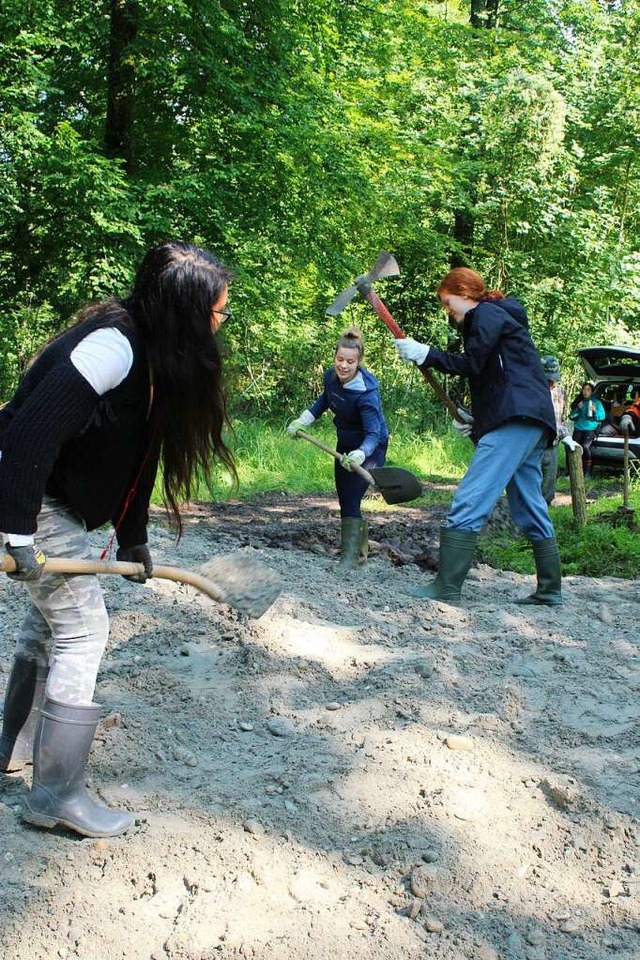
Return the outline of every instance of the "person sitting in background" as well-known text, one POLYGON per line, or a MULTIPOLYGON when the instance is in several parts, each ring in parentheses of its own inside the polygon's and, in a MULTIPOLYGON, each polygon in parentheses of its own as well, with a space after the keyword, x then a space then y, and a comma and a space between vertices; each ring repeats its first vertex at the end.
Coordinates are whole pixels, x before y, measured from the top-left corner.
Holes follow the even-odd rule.
POLYGON ((582 446, 583 450, 582 458, 584 477, 589 479, 592 468, 592 455, 591 450, 598 428, 606 419, 606 413, 602 404, 598 398, 593 395, 594 385, 591 381, 586 381, 582 386, 580 394, 574 400, 571 408, 570 419, 574 421, 575 425, 573 436, 574 441, 582 446))
POLYGON ((622 436, 626 433, 633 437, 640 436, 640 395, 631 404, 627 403, 621 405, 618 412, 619 420, 609 420, 598 433, 602 436, 617 437, 622 436))
POLYGON ((341 541, 339 569, 345 571, 353 570, 361 562, 365 561, 368 553, 367 521, 362 517, 361 503, 368 486, 367 481, 351 468, 356 464, 368 469, 383 466, 388 443, 388 431, 382 408, 378 381, 374 375, 362 365, 364 342, 361 331, 353 327, 344 331, 339 339, 334 355, 334 365, 325 372, 323 392, 308 409, 288 425, 287 432, 294 438, 299 430, 314 423, 328 408, 333 412, 337 435, 337 451, 343 455, 340 461, 335 461, 334 474, 341 515, 341 541))
POLYGON ((626 409, 621 418, 619 426, 622 434, 628 433, 631 437, 640 437, 640 395, 636 395, 634 402, 626 409))
POLYGON ((561 374, 558 359, 552 356, 544 356, 542 360, 542 366, 547 379, 553 405, 556 421, 557 436, 552 446, 546 448, 543 452, 541 463, 542 475, 542 492, 545 500, 549 506, 555 497, 555 488, 558 466, 558 442, 564 443, 570 451, 578 445, 571 436, 564 420, 564 414, 566 402, 566 394, 560 383, 561 374))

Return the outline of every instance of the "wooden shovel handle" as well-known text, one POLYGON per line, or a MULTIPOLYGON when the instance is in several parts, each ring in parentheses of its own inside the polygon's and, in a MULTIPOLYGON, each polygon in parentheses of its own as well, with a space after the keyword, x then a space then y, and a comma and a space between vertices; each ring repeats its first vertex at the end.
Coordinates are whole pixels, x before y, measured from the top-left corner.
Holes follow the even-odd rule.
MULTIPOLYGON (((308 441, 340 461, 343 455, 339 453, 316 438, 302 430, 298 430, 295 435, 308 441)), ((365 469, 359 465, 354 464, 352 467, 353 471, 357 473, 371 485, 375 485, 375 481, 372 475, 365 469)))
MULTIPOLYGON (((44 570, 49 573, 114 575, 133 576, 144 573, 144 566, 138 563, 119 561, 97 561, 67 558, 47 558, 44 570)), ((191 585, 217 602, 227 602, 225 594, 213 581, 195 572, 167 566, 153 565, 153 577, 191 585)), ((0 572, 13 572, 16 568, 15 560, 10 555, 0 557, 0 572)))
MULTIPOLYGON (((375 311, 391 331, 396 339, 405 339, 406 335, 397 324, 382 301, 372 289, 363 291, 364 297, 368 300, 375 311)), ((427 369, 419 368, 424 379, 432 388, 453 418, 460 423, 464 422, 460 416, 456 406, 436 378, 431 375, 427 369)))

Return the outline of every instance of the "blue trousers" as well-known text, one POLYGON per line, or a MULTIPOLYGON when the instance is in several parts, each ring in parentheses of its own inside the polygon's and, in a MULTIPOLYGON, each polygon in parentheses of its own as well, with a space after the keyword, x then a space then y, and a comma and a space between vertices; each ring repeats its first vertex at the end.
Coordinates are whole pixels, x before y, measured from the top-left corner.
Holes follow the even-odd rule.
POLYGON ((446 526, 469 532, 478 532, 486 523, 505 487, 513 520, 530 540, 541 540, 556 536, 542 492, 541 458, 547 444, 547 433, 544 427, 524 421, 511 421, 481 437, 467 472, 456 490, 446 522, 446 526))
MULTIPOLYGON (((362 499, 369 485, 360 475, 355 472, 345 470, 338 461, 334 460, 334 473, 336 489, 339 501, 341 518, 362 517, 361 506, 362 499)), ((387 447, 386 443, 376 448, 371 456, 366 459, 362 466, 367 470, 384 465, 387 447)), ((342 444, 338 443, 337 450, 341 453, 349 452, 341 448, 342 444)))

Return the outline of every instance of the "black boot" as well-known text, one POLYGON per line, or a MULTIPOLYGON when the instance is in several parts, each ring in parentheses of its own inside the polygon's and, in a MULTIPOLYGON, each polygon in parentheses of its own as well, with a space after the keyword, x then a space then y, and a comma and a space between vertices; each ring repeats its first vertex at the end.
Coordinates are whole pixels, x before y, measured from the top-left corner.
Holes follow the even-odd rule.
POLYGON ((553 605, 562 605, 561 582, 561 566, 558 545, 555 537, 531 541, 533 549, 537 575, 537 589, 531 596, 515 601, 520 604, 553 605))
POLYGON ((356 568, 358 564, 361 534, 361 526, 362 520, 358 517, 349 517, 341 519, 341 537, 340 558, 338 569, 342 571, 350 571, 356 568))
POLYGON ((440 600, 455 605, 461 600, 461 588, 472 563, 478 536, 478 532, 462 531, 448 527, 442 527, 440 533, 439 563, 437 577, 427 586, 414 589, 409 591, 411 595, 423 598, 440 600))
POLYGON ((592 460, 583 460, 583 475, 585 479, 591 478, 592 474, 592 460))
POLYGON ((369 549, 368 532, 368 527, 366 519, 362 519, 360 522, 360 533, 359 546, 358 561, 361 565, 367 561, 369 549))
POLYGON ((100 708, 98 704, 82 705, 66 705, 45 698, 35 736, 33 785, 23 804, 23 820, 48 829, 61 825, 88 837, 109 837, 124 833, 134 822, 133 815, 125 811, 112 810, 93 801, 87 793, 85 783, 85 771, 87 759, 99 718, 100 708))
POLYGON ((21 657, 15 657, 5 696, 3 715, 3 726, 0 738, 0 772, 16 772, 21 770, 32 761, 34 733, 44 695, 44 690, 48 673, 48 668, 38 666, 35 662, 21 657))

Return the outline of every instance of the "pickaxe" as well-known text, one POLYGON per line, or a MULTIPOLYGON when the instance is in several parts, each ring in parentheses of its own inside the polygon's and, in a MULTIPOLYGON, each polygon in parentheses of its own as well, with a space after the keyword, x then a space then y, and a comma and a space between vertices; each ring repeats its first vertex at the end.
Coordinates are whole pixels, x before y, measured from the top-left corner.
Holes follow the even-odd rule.
MULTIPOLYGON (((352 285, 340 293, 333 303, 325 311, 327 316, 337 316, 359 292, 368 301, 375 311, 391 331, 396 339, 404 339, 405 335, 384 304, 373 290, 373 283, 380 278, 400 275, 400 269, 394 257, 386 251, 382 251, 379 255, 371 270, 366 274, 357 277, 352 285)), ((420 368, 421 374, 437 395, 454 419, 462 423, 469 422, 469 418, 459 410, 438 381, 427 370, 420 368)))

